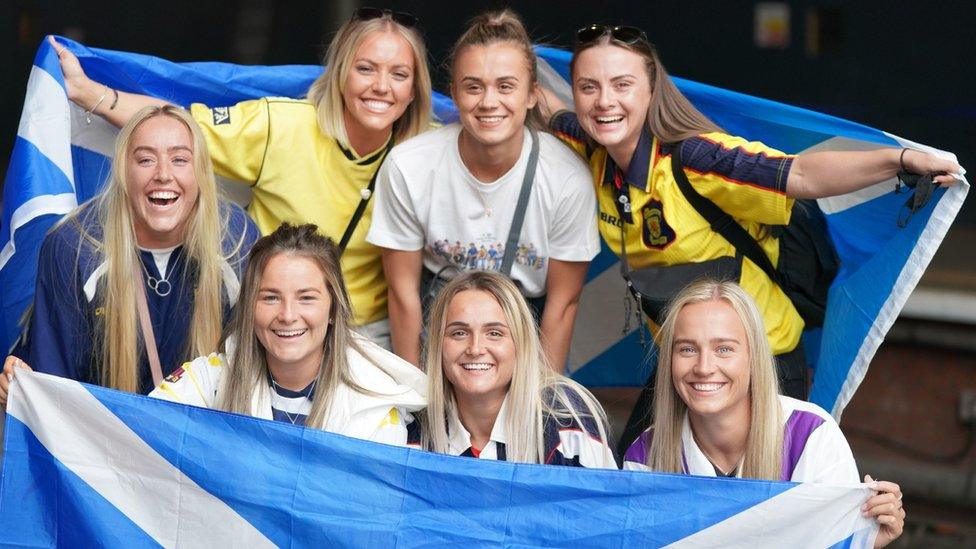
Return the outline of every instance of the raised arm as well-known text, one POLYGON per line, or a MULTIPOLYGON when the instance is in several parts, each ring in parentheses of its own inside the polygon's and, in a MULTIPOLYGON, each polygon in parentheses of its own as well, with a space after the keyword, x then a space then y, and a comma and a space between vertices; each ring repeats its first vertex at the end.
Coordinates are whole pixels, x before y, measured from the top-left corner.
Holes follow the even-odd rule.
POLYGON ((49 36, 48 40, 58 55, 65 82, 68 98, 80 107, 102 117, 115 126, 122 127, 133 115, 146 106, 160 106, 168 103, 151 96, 127 93, 115 90, 93 80, 86 75, 77 57, 69 50, 57 42, 53 36, 49 36))
POLYGON ((786 191, 789 196, 797 198, 820 198, 853 192, 893 177, 900 171, 903 162, 905 170, 915 174, 938 173, 934 181, 945 186, 953 185, 957 179, 956 175, 962 173, 961 167, 954 161, 913 149, 888 148, 869 151, 827 151, 802 154, 795 158, 788 175, 786 191))
POLYGON ((420 298, 420 284, 423 265, 421 250, 407 251, 383 249, 382 259, 385 274, 388 284, 388 304, 391 338, 394 352, 405 360, 419 367, 421 356, 422 305, 420 298))

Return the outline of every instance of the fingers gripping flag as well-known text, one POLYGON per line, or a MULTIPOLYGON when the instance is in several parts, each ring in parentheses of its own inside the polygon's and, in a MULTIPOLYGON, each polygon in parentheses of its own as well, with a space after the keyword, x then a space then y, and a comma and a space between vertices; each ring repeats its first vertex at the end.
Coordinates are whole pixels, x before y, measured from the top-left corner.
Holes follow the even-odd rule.
MULTIPOLYGON (((810 399, 839 418, 864 376, 872 357, 904 305, 952 223, 968 191, 968 183, 940 190, 900 229, 897 222, 907 195, 894 193, 894 181, 887 181, 853 194, 819 200, 841 261, 841 269, 831 289, 824 328, 804 334, 804 346, 816 370, 810 399)), ((0 349, 7 350, 18 336, 18 320, 32 300, 37 256, 44 235, 60 216, 98 191, 108 174, 116 130, 97 116, 87 125, 83 110, 68 101, 56 53, 45 40, 40 46, 30 78, 18 135, 7 173, 0 230, 0 349)), ((222 63, 175 63, 145 55, 88 48, 70 40, 58 39, 78 56, 85 70, 94 79, 118 90, 153 95, 184 106, 197 101, 215 107, 263 96, 301 97, 322 69, 316 66, 247 67, 222 63)), ((676 78, 676 83, 698 108, 728 131, 790 153, 908 146, 953 156, 853 122, 676 78)), ((569 369, 574 378, 590 386, 641 385, 649 373, 636 330, 620 331, 625 324, 624 287, 617 270, 617 259, 606 247, 591 264, 573 337, 569 369)), ((570 54, 562 50, 538 47, 542 82, 570 101, 567 79, 570 54)), ((435 114, 441 123, 456 120, 456 111, 448 98, 434 93, 435 114)))
POLYGON ((518 464, 440 455, 357 440, 312 429, 160 401, 41 374, 18 372, 11 390, 6 429, 6 451, 0 495, 0 514, 7 525, 0 530, 0 545, 141 547, 292 546, 412 547, 417 546, 596 547, 871 547, 877 526, 858 511, 871 492, 863 485, 831 486, 518 464))

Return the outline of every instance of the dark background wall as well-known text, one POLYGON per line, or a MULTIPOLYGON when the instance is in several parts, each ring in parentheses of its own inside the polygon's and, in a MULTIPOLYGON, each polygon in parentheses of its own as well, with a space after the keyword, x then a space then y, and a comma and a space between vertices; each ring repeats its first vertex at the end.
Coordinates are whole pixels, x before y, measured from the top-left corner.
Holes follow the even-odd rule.
MULTIPOLYGON (((976 6, 969 2, 946 2, 797 0, 789 2, 791 43, 783 49, 759 49, 753 41, 754 2, 689 0, 678 2, 633 1, 569 2, 484 2, 432 1, 374 2, 418 15, 430 44, 432 64, 438 68, 465 21, 486 7, 510 6, 521 13, 535 39, 561 46, 570 46, 574 30, 590 22, 603 21, 632 24, 645 28, 672 74, 845 117, 956 153, 964 166, 976 167, 976 101, 971 67, 976 49, 972 43, 976 6)), ((326 41, 357 4, 353 1, 297 0, 290 1, 258 0, 138 2, 129 0, 73 1, 5 0, 0 10, 7 55, 3 56, 3 105, 0 114, 0 165, 4 169, 18 122, 26 81, 37 45, 49 33, 68 35, 92 46, 149 53, 175 60, 221 60, 259 64, 318 63, 326 41)), ((969 200, 958 222, 976 225, 976 210, 969 200)), ((445 89, 443 71, 439 69, 438 88, 445 89)))

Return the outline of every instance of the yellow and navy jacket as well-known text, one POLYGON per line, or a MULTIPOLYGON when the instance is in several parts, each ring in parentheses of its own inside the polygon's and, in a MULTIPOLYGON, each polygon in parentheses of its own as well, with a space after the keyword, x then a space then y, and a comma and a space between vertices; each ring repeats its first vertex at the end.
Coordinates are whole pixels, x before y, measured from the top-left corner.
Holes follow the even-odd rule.
MULTIPOLYGON (((104 315, 113 314, 104 307, 106 259, 92 239, 102 241, 102 231, 95 208, 90 202, 76 214, 53 228, 45 238, 40 250, 34 307, 26 338, 14 352, 35 370, 92 384, 100 384, 100 364, 95 363, 104 315)), ((195 262, 188 259, 181 246, 173 250, 164 274, 159 272, 151 252, 140 251, 140 259, 146 272, 153 278, 169 280, 173 288, 167 296, 161 296, 147 288, 147 303, 163 374, 168 374, 188 358, 188 333, 192 315, 193 294, 196 284, 195 262)), ((237 298, 249 250, 259 236, 256 226, 239 206, 229 203, 220 205, 228 220, 223 243, 223 315, 225 323, 237 298)), ((154 387, 148 360, 143 352, 139 366, 139 391, 145 395, 154 387)))
MULTIPOLYGON (((645 128, 626 173, 619 169, 603 147, 594 144, 582 130, 574 113, 563 111, 552 118, 551 127, 555 134, 588 160, 596 186, 599 208, 599 229, 604 240, 615 253, 621 255, 621 241, 625 242, 630 267, 636 269, 652 266, 669 266, 736 256, 736 249, 712 228, 685 198, 674 179, 671 169, 673 144, 662 143, 645 128), (631 211, 626 213, 618 205, 620 192, 628 193, 631 211)), ((786 182, 794 157, 755 142, 717 132, 704 134, 683 141, 681 151, 685 173, 694 188, 733 217, 756 239, 776 266, 779 256, 779 241, 770 234, 769 225, 784 225, 789 223, 793 200, 786 195, 786 182)), ((787 296, 762 270, 744 257, 739 284, 756 300, 763 315, 768 337, 775 354, 782 354, 795 349, 803 328, 803 321, 787 296)))
MULTIPOLYGON (((248 209, 263 234, 271 233, 284 221, 294 224, 315 223, 322 233, 338 243, 361 199, 361 193, 381 164, 387 146, 364 156, 358 156, 321 132, 313 105, 306 101, 281 98, 264 98, 242 102, 233 106, 212 108, 197 104, 191 105, 191 111, 206 137, 216 174, 251 185, 253 197, 248 209)), ((380 249, 364 241, 371 222, 373 204, 371 200, 341 258, 341 267, 353 307, 355 324, 364 325, 387 317, 387 286, 382 270, 380 249)))

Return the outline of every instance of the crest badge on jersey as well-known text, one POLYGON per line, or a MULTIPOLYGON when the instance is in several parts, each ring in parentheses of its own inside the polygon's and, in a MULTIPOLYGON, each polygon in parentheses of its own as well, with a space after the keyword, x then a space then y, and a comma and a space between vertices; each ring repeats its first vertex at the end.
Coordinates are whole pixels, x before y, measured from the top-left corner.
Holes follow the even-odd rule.
POLYGON ((655 200, 651 200, 641 208, 641 215, 643 219, 642 237, 644 245, 649 248, 658 249, 663 249, 673 242, 675 237, 675 233, 671 226, 667 223, 663 210, 663 204, 659 201, 655 200))
POLYGON ((230 116, 229 107, 216 107, 212 109, 213 125, 230 124, 231 121, 230 116))

